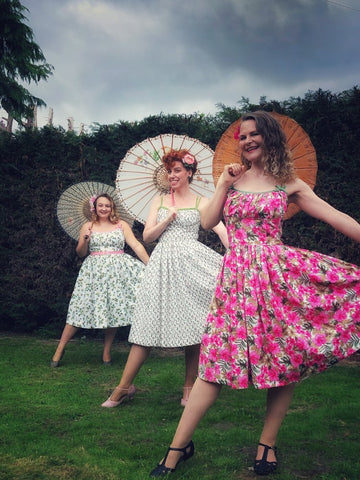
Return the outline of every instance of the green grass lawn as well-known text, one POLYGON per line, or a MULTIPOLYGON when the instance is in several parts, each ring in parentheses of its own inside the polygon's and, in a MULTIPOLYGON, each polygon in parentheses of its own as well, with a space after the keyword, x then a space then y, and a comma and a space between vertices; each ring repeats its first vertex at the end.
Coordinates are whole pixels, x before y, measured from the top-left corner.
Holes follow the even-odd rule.
MULTIPOLYGON (((104 366, 101 362, 102 346, 101 341, 76 339, 69 344, 60 367, 50 370, 49 363, 58 342, 30 336, 12 336, 3 334, 0 338, 1 353, 0 360, 1 415, 0 434, 0 480, 52 480, 59 479, 94 480, 128 480, 147 479, 152 469, 164 454, 172 437, 182 411, 181 403, 184 361, 182 351, 168 352, 154 350, 135 381, 138 391, 133 401, 114 409, 106 409, 99 407, 118 382, 129 351, 128 344, 115 344, 113 350, 113 367, 104 366)), ((281 480, 309 479, 318 480, 358 480, 360 476, 359 450, 360 412, 359 362, 346 361, 321 374, 305 381, 297 387, 292 405, 278 437, 279 465, 278 472, 267 478, 281 480)), ((180 467, 170 478, 193 480, 241 480, 258 478, 251 469, 263 420, 266 392, 253 390, 235 391, 224 387, 218 400, 200 424, 194 435, 195 456, 180 467)))

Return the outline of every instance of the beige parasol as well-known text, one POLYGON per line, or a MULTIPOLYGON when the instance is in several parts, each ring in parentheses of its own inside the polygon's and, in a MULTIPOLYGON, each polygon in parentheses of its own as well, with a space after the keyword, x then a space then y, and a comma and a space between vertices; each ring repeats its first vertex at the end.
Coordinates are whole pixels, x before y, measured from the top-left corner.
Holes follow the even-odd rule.
MULTIPOLYGON (((292 156, 297 176, 304 181, 313 189, 316 182, 317 167, 316 152, 314 147, 308 135, 296 121, 287 116, 279 114, 275 112, 269 112, 279 123, 284 131, 292 156)), ((215 185, 225 165, 241 161, 238 149, 238 141, 234 139, 234 133, 239 127, 240 119, 230 125, 221 138, 216 147, 213 162, 213 174, 215 185)), ((285 219, 290 218, 300 210, 295 204, 289 204, 285 219)))
POLYGON ((121 201, 114 187, 100 182, 80 182, 69 187, 60 196, 57 206, 57 216, 60 224, 67 234, 71 236, 73 239, 78 240, 80 230, 83 224, 91 220, 91 209, 90 202, 91 198, 103 193, 109 194, 113 199, 116 205, 118 213, 121 219, 124 220, 132 226, 134 220, 122 206, 121 201))

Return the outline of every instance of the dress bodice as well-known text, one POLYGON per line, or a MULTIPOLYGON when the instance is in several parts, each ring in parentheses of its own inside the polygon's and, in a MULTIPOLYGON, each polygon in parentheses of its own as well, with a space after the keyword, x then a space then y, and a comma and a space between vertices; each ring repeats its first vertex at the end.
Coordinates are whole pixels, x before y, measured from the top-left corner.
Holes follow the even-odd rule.
MULTIPOLYGON (((177 212, 176 218, 171 222, 161 236, 161 241, 165 241, 177 239, 178 240, 197 240, 200 224, 200 213, 198 209, 194 207, 195 208, 189 208, 179 209, 177 212)), ((168 214, 168 209, 161 206, 158 211, 157 221, 159 222, 165 219, 168 214)))
POLYGON ((92 231, 91 233, 89 245, 89 252, 91 253, 95 252, 110 251, 118 251, 124 249, 125 240, 123 231, 121 226, 117 226, 114 230, 107 232, 96 232, 92 231))
POLYGON ((279 188, 272 191, 255 193, 239 191, 234 189, 229 192, 224 208, 224 213, 228 234, 230 248, 239 246, 245 243, 266 244, 274 244, 281 243, 282 227, 282 220, 287 208, 287 193, 283 190, 279 188))

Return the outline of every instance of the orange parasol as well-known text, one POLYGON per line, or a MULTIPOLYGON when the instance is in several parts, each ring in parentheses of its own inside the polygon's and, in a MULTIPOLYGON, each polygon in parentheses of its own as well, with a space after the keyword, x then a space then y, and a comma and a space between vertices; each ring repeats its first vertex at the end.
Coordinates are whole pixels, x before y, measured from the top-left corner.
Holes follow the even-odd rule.
MULTIPOLYGON (((312 189, 315 188, 317 169, 316 151, 308 135, 296 121, 287 116, 279 114, 275 112, 269 112, 279 123, 284 131, 292 156, 296 173, 298 177, 307 183, 312 189)), ((224 166, 231 163, 238 163, 240 159, 238 148, 238 141, 234 139, 234 134, 240 124, 240 119, 230 125, 221 138, 216 147, 213 162, 213 176, 215 185, 223 170, 224 166)), ((289 219, 300 210, 295 204, 289 204, 285 219, 289 219)))

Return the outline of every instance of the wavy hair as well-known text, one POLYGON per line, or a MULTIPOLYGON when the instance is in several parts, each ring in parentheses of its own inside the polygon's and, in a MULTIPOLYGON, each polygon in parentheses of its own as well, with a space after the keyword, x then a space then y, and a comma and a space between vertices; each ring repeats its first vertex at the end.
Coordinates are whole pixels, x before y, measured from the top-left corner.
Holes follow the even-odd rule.
POLYGON ((96 212, 98 198, 105 198, 110 202, 111 206, 111 210, 109 218, 109 221, 114 224, 118 223, 120 220, 120 218, 117 212, 117 208, 115 203, 113 199, 109 194, 105 193, 100 193, 96 198, 93 203, 94 205, 94 210, 92 213, 92 223, 97 222, 99 218, 96 212))
MULTIPOLYGON (((272 176, 282 185, 296 178, 295 172, 291 155, 284 132, 278 121, 268 113, 264 111, 257 111, 244 114, 241 118, 240 129, 242 122, 249 120, 255 121, 257 131, 261 134, 264 140, 264 152, 265 150, 264 168, 265 174, 272 176)), ((251 165, 242 155, 241 159, 246 168, 249 169, 251 165)))

